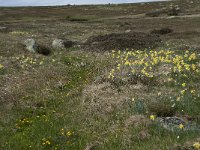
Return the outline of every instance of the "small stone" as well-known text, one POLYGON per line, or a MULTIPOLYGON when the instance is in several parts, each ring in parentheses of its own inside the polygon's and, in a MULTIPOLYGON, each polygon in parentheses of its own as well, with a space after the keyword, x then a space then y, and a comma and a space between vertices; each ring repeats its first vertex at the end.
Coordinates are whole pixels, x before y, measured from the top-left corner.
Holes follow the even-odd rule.
POLYGON ((0 30, 4 30, 8 28, 6 27, 4 27, 0 26, 0 30))
POLYGON ((131 32, 131 30, 126 30, 125 33, 127 33, 131 32))

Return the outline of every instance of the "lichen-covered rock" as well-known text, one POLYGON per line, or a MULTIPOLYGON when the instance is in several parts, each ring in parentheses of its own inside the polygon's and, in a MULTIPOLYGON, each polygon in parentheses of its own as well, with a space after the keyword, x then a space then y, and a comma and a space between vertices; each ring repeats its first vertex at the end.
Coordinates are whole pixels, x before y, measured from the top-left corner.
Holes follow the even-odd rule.
POLYGON ((55 49, 62 49, 69 48, 73 46, 74 42, 73 42, 69 40, 58 39, 54 39, 52 43, 52 47, 55 49))
POLYGON ((37 52, 38 46, 35 40, 33 39, 27 39, 24 41, 24 45, 26 49, 30 52, 34 52, 33 53, 37 52))
POLYGON ((159 125, 165 128, 166 129, 174 132, 175 131, 181 130, 185 131, 190 130, 196 131, 200 131, 200 126, 198 125, 194 122, 188 121, 178 117, 158 117, 157 119, 159 123, 159 125))

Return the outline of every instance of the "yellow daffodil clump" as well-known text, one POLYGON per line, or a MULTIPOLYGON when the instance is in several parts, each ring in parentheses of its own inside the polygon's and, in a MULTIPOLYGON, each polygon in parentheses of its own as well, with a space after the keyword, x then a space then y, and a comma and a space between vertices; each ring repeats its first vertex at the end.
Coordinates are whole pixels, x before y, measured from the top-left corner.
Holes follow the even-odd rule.
MULTIPOLYGON (((184 73, 190 71, 198 73, 199 71, 197 64, 194 62, 197 58, 197 55, 194 53, 190 54, 189 52, 183 55, 179 54, 175 54, 175 52, 171 50, 167 50, 153 51, 154 50, 148 51, 138 51, 140 50, 134 51, 124 51, 126 52, 117 51, 117 52, 113 50, 112 53, 112 57, 117 60, 116 61, 117 64, 115 69, 110 72, 112 73, 108 76, 113 78, 114 73, 121 70, 121 69, 129 67, 132 73, 138 72, 142 75, 148 77, 154 77, 155 73, 155 69, 160 65, 169 64, 167 65, 171 66, 173 72, 178 73, 184 73)), ((183 87, 186 86, 184 82, 183 87)))
POLYGON ((49 139, 45 138, 42 139, 42 144, 45 145, 51 145, 51 143, 49 139))
POLYGON ((158 77, 162 76, 167 80, 164 82, 173 82, 175 85, 180 87, 179 93, 177 101, 180 101, 182 97, 188 93, 195 96, 195 89, 191 85, 191 79, 196 77, 197 79, 200 75, 199 72, 200 64, 199 59, 200 61, 199 55, 192 51, 178 52, 174 50, 168 50, 146 50, 142 51, 138 50, 132 51, 134 50, 128 51, 117 51, 113 50, 111 55, 115 62, 116 62, 116 66, 109 72, 108 77, 109 79, 119 78, 123 79, 131 75, 136 76, 143 77, 151 79, 155 79, 158 77))

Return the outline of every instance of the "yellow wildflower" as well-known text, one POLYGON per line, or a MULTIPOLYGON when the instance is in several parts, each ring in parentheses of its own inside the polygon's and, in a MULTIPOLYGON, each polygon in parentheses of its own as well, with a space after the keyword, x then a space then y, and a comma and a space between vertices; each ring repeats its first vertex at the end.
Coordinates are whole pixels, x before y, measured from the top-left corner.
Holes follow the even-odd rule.
POLYGON ((70 132, 69 130, 66 134, 68 135, 66 136, 71 136, 72 134, 71 130, 70 132))
POLYGON ((181 98, 179 97, 177 97, 177 101, 180 101, 181 98))
POLYGON ((117 67, 118 70, 120 70, 121 64, 118 64, 117 67))
POLYGON ((145 65, 147 68, 149 66, 148 62, 146 62, 145 65))
POLYGON ((42 61, 38 64, 42 65, 43 63, 43 61, 42 61))
POLYGON ((131 62, 127 61, 126 60, 125 65, 130 65, 130 63, 131 62))
POLYGON ((194 53, 190 55, 188 59, 189 61, 197 59, 196 58, 196 54, 194 53))
POLYGON ((181 93, 182 95, 185 94, 185 90, 182 90, 181 93))
POLYGON ((115 54, 112 54, 112 58, 115 58, 115 54))
POLYGON ((180 129, 183 129, 184 127, 183 123, 182 125, 181 123, 179 126, 180 129))
POLYGON ((191 65, 192 70, 195 70, 196 69, 196 65, 194 64, 191 65))
POLYGON ((168 82, 173 81, 173 78, 168 78, 168 82))
POLYGON ((47 139, 46 144, 50 145, 51 144, 49 140, 48 141, 47 139))
POLYGON ((158 92, 158 96, 162 95, 162 93, 160 92, 158 92))
POLYGON ((43 141, 42 144, 45 145, 50 145, 51 144, 50 140, 49 140, 45 138, 43 138, 42 141, 43 141))
POLYGON ((182 87, 185 87, 186 85, 186 83, 182 83, 182 87))
POLYGON ((185 58, 188 57, 188 54, 185 54, 184 56, 185 58))
POLYGON ((190 70, 190 65, 189 64, 185 64, 184 66, 186 70, 190 70))
POLYGON ((113 73, 111 72, 110 71, 108 78, 109 78, 113 79, 114 77, 113 73))
POLYGON ((155 119, 155 115, 150 115, 150 119, 154 121, 155 119))
POLYGON ((195 93, 195 90, 192 90, 190 91, 192 95, 193 94, 195 93))
POLYGON ((153 58, 152 66, 153 65, 159 64, 158 63, 158 58, 154 57, 156 58, 153 58))
POLYGON ((0 69, 3 69, 4 67, 1 63, 0 65, 0 69))
POLYGON ((198 150, 200 150, 200 143, 199 142, 195 142, 193 145, 194 148, 198 150))

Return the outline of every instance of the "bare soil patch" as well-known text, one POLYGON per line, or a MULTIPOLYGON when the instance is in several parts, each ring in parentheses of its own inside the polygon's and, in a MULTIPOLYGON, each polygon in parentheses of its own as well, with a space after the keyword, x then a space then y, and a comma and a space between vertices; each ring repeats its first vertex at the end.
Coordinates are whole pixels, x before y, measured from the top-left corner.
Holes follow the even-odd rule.
POLYGON ((173 32, 174 31, 170 28, 166 27, 165 28, 157 29, 152 30, 151 33, 165 35, 163 34, 168 34, 173 32))
POLYGON ((85 50, 94 51, 110 51, 116 49, 122 50, 131 49, 142 49, 154 47, 158 46, 159 43, 161 43, 161 40, 159 36, 154 34, 150 34, 139 32, 131 32, 129 33, 113 33, 105 35, 93 36, 91 37, 84 43, 83 47, 85 50))

